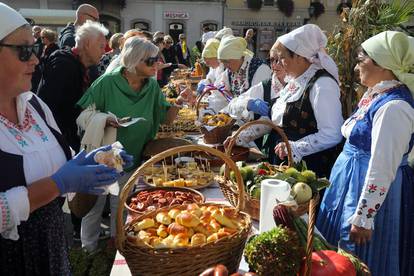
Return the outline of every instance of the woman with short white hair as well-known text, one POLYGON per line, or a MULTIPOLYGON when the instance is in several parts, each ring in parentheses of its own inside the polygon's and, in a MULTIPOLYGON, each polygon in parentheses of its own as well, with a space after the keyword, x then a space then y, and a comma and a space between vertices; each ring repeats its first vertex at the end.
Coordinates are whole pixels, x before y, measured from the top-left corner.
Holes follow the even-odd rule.
MULTIPOLYGON (((100 121, 104 131, 112 131, 116 129, 116 140, 121 142, 125 149, 134 156, 134 165, 129 169, 130 173, 141 164, 141 154, 146 143, 155 138, 156 134, 161 123, 169 123, 175 118, 178 108, 169 104, 166 100, 157 82, 153 77, 156 72, 158 64, 158 47, 149 41, 136 37, 131 37, 125 43, 120 55, 120 66, 111 72, 105 74, 96 80, 77 103, 81 108, 86 109, 79 117, 77 121, 80 128, 86 130, 85 137, 89 128, 97 127, 93 117, 104 118, 100 121), (134 118, 139 117, 144 119, 126 127, 120 127, 117 122, 108 112, 114 113, 117 118, 128 117, 134 118), (95 114, 91 116, 90 112, 92 105, 95 110, 95 114)), ((101 196, 95 206, 82 220, 81 238, 83 247, 90 251, 96 250, 99 233, 101 216, 105 201, 105 196, 101 196)), ((111 213, 116 214, 118 196, 111 196, 111 213)), ((115 216, 111 216, 111 236, 115 238, 115 216)), ((121 179, 118 183, 121 189, 128 178, 124 177, 124 183, 121 179)), ((97 136, 92 134, 87 136, 97 136)), ((83 139, 82 144, 85 144, 83 139)))

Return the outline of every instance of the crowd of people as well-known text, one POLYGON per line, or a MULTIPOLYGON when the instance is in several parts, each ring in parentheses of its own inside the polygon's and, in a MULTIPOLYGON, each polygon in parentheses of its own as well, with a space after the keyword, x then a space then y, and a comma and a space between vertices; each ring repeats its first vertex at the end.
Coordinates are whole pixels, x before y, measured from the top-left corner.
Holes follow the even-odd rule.
MULTIPOLYGON (((92 253, 98 246, 101 217, 109 191, 111 213, 116 214, 119 191, 142 161, 141 156, 145 144, 155 138, 160 125, 173 122, 182 104, 194 104, 195 96, 209 92, 206 112, 215 113, 224 112, 236 118, 238 126, 256 119, 268 120, 283 129, 289 141, 295 162, 306 161, 308 167, 321 176, 329 177, 331 182, 322 199, 316 225, 328 242, 355 253, 368 265, 373 275, 414 275, 414 204, 411 198, 414 194, 414 171, 407 161, 414 144, 414 39, 402 32, 386 31, 367 39, 358 50, 357 69, 361 84, 368 88, 351 117, 344 121, 340 98, 340 83, 337 65, 325 50, 327 38, 318 25, 308 24, 279 37, 269 52, 268 59, 264 60, 255 55, 252 30, 247 31, 245 37, 234 36, 232 30, 226 27, 216 32, 206 30, 194 47, 189 47, 185 34, 180 34, 176 43, 171 36, 159 31, 153 33, 136 29, 111 35, 99 21, 99 12, 95 7, 83 3, 76 12, 76 20, 61 31, 59 36, 51 29, 30 26, 20 14, 5 4, 0 4, 0 77, 2 84, 0 91, 0 161, 3 168, 0 172, 0 274, 8 274, 71 275, 64 235, 62 205, 67 193, 76 192, 96 195, 94 204, 83 218, 72 215, 75 235, 80 235, 82 247, 92 253), (203 63, 208 70, 194 92, 188 88, 181 90, 175 104, 168 103, 161 90, 175 68, 192 68, 196 62, 203 63), (97 151, 110 149, 115 140, 123 144, 124 173, 120 173, 113 169, 95 162, 94 156, 97 151), (121 127, 117 119, 123 117, 139 118, 138 122, 128 127, 121 127)), ((268 153, 269 162, 280 165, 287 158, 286 146, 279 136, 267 126, 255 126, 242 131, 236 142, 239 146, 256 147, 268 153)), ((115 216, 111 216, 111 237, 115 237, 115 216)))

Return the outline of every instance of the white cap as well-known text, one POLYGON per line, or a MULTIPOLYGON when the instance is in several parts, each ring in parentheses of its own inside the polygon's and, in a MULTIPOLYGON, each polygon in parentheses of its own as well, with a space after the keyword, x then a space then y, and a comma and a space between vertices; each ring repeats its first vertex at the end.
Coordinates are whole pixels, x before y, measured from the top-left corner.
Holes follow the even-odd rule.
POLYGON ((13 32, 18 28, 24 25, 29 24, 26 20, 22 15, 12 8, 3 3, 0 3, 0 40, 4 39, 7 36, 13 32))

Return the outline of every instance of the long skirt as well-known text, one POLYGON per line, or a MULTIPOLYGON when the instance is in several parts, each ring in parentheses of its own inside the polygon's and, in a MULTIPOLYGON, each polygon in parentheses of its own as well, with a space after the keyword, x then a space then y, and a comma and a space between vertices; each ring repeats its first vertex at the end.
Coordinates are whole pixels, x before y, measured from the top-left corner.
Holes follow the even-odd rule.
POLYGON ((399 167, 394 180, 391 184, 383 204, 374 219, 374 228, 371 241, 361 247, 350 241, 349 234, 351 226, 348 219, 355 213, 363 187, 370 158, 370 154, 361 150, 350 144, 346 143, 332 170, 330 179, 331 185, 326 191, 321 204, 316 226, 331 245, 337 246, 354 253, 366 263, 374 276, 397 276, 414 275, 414 170, 406 164, 406 156, 399 167))

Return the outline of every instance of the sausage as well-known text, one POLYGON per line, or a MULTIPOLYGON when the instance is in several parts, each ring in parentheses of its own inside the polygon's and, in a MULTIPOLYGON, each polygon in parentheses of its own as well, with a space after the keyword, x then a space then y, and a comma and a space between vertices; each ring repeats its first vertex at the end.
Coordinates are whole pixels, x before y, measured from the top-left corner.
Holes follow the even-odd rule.
POLYGON ((224 265, 220 264, 216 266, 214 270, 214 276, 228 276, 228 271, 226 267, 224 265))
POLYGON ((214 276, 214 273, 215 267, 211 267, 202 272, 199 276, 214 276))

